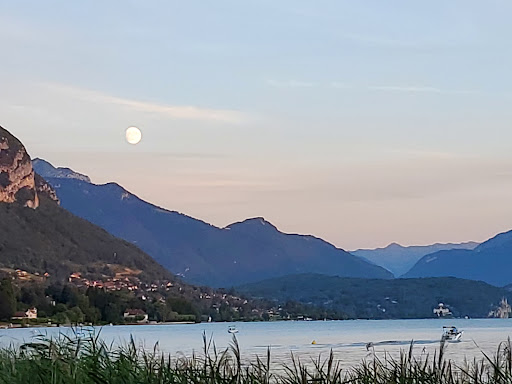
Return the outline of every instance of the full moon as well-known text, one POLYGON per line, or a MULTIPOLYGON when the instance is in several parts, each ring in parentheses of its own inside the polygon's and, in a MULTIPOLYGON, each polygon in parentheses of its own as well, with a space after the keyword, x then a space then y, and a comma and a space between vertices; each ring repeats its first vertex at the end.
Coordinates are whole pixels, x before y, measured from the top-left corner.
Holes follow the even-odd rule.
POLYGON ((133 126, 126 129, 126 138, 127 142, 133 145, 134 145, 138 144, 141 140, 142 138, 142 134, 139 128, 133 126))

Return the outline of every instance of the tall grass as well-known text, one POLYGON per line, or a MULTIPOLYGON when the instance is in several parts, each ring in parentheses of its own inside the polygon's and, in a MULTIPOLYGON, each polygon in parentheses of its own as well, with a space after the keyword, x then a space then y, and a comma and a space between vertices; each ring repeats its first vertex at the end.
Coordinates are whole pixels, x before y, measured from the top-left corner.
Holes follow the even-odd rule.
POLYGON ((133 339, 125 345, 117 347, 105 343, 98 334, 91 333, 85 337, 60 335, 56 338, 36 337, 33 342, 0 350, 0 383, 17 384, 165 384, 205 384, 222 383, 243 384, 254 383, 265 384, 348 383, 359 384, 376 383, 475 384, 512 383, 512 344, 510 339, 500 344, 492 357, 482 352, 481 360, 466 361, 459 367, 444 358, 444 344, 433 356, 413 357, 413 344, 396 359, 386 354, 382 359, 375 355, 350 369, 342 369, 332 352, 327 359, 319 358, 306 364, 292 354, 290 362, 279 369, 272 369, 270 348, 264 357, 257 357, 255 361, 244 363, 240 353, 240 348, 235 336, 228 348, 219 351, 212 340, 203 335, 203 351, 190 357, 174 357, 160 352, 157 345, 150 351, 137 346, 133 339))

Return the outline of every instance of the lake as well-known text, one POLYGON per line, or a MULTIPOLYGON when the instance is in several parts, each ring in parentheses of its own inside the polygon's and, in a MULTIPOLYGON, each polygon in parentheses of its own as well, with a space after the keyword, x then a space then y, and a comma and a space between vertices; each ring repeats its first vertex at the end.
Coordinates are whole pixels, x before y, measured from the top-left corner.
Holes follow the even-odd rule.
MULTIPOLYGON (((453 325, 464 331, 462 342, 448 343, 445 356, 459 363, 466 357, 470 360, 474 357, 483 358, 481 351, 493 354, 499 343, 512 335, 512 319, 428 319, 424 320, 363 320, 341 321, 300 321, 245 323, 215 323, 125 326, 106 326, 98 329, 102 338, 110 343, 127 343, 132 335, 139 346, 151 350, 157 341, 160 350, 176 355, 191 355, 194 351, 199 354, 203 349, 202 333, 214 339, 218 349, 227 348, 233 337, 227 332, 228 326, 235 325, 240 332, 236 335, 245 361, 255 359, 255 355, 265 358, 267 347, 271 347, 272 363, 279 364, 289 362, 292 353, 303 361, 310 361, 317 358, 320 354, 326 358, 331 350, 343 366, 351 366, 371 356, 372 350, 368 351, 365 344, 372 342, 375 353, 380 356, 386 353, 393 356, 398 356, 401 350, 408 350, 411 340, 415 341, 414 354, 418 357, 427 354, 433 355, 438 348, 443 325, 449 326, 453 325)), ((0 346, 16 345, 33 339, 36 334, 42 333, 50 336, 57 335, 61 332, 72 333, 70 328, 25 328, 0 330, 0 346)))

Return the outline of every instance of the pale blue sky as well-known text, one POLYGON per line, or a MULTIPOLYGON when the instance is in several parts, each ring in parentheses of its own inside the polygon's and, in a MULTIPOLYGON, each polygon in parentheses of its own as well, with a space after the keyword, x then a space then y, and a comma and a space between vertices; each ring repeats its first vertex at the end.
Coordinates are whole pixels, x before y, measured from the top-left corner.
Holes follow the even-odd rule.
POLYGON ((379 246, 395 241, 406 244, 424 244, 439 241, 483 240, 497 232, 512 228, 512 159, 511 150, 512 53, 511 1, 252 1, 87 1, 0 1, 0 123, 24 141, 31 155, 89 174, 95 182, 116 181, 143 198, 167 208, 177 210, 221 226, 252 216, 263 216, 287 232, 312 233, 346 249, 379 246), (144 139, 136 148, 124 143, 124 129, 133 124, 142 128, 144 139))

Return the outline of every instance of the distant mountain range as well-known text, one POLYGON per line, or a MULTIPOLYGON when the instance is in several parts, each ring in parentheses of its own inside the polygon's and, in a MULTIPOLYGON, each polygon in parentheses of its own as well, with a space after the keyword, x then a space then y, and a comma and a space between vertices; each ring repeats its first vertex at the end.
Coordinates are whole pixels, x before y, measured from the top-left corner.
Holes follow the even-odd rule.
POLYGON ((289 274, 311 272, 350 277, 393 278, 392 274, 383 268, 363 260, 316 237, 283 233, 263 218, 255 218, 232 224, 224 228, 219 228, 177 212, 158 207, 142 200, 115 183, 96 185, 83 176, 75 177, 76 173, 68 169, 55 168, 45 161, 38 159, 33 162, 35 168, 56 190, 62 206, 74 214, 100 226, 112 234, 135 244, 172 272, 182 276, 189 282, 220 287, 230 287, 236 285, 289 274))
POLYGON ((394 277, 389 271, 406 278, 451 276, 475 280, 481 280, 493 285, 502 286, 512 283, 512 279, 507 272, 512 266, 512 232, 501 234, 480 245, 471 242, 459 244, 436 244, 429 246, 403 247, 395 243, 383 249, 354 251, 355 256, 316 237, 283 233, 263 218, 254 218, 219 228, 183 214, 158 207, 142 200, 115 183, 100 185, 92 184, 89 178, 68 168, 56 168, 44 160, 36 159, 33 163, 36 171, 41 174, 55 190, 62 206, 74 214, 139 247, 167 269, 192 283, 220 287, 229 287, 292 274, 315 273, 331 276, 375 278, 389 279, 394 277))
POLYGON ((418 277, 445 276, 451 276, 475 280, 480 280, 498 286, 504 286, 512 283, 512 275, 510 272, 512 269, 512 230, 504 233, 499 234, 476 247, 474 250, 449 250, 436 252, 425 256, 418 261, 409 272, 402 276, 407 278, 418 277))
POLYGON ((375 264, 383 267, 389 270, 397 277, 401 276, 410 270, 416 263, 420 259, 425 255, 444 250, 461 249, 473 249, 479 245, 475 242, 467 242, 463 243, 448 243, 444 244, 438 243, 432 245, 420 246, 403 246, 397 243, 393 243, 384 248, 370 249, 361 249, 354 251, 349 251, 354 255, 361 257, 375 264))
POLYGON ((433 312, 440 302, 447 306, 455 317, 487 317, 490 311, 495 310, 503 297, 512 298, 512 293, 506 289, 493 286, 483 282, 448 277, 430 278, 381 280, 336 277, 314 274, 301 274, 281 277, 235 287, 238 292, 256 298, 270 299, 282 305, 292 300, 303 304, 319 306, 344 313, 350 318, 385 319, 410 318, 429 318, 436 317, 433 312))

